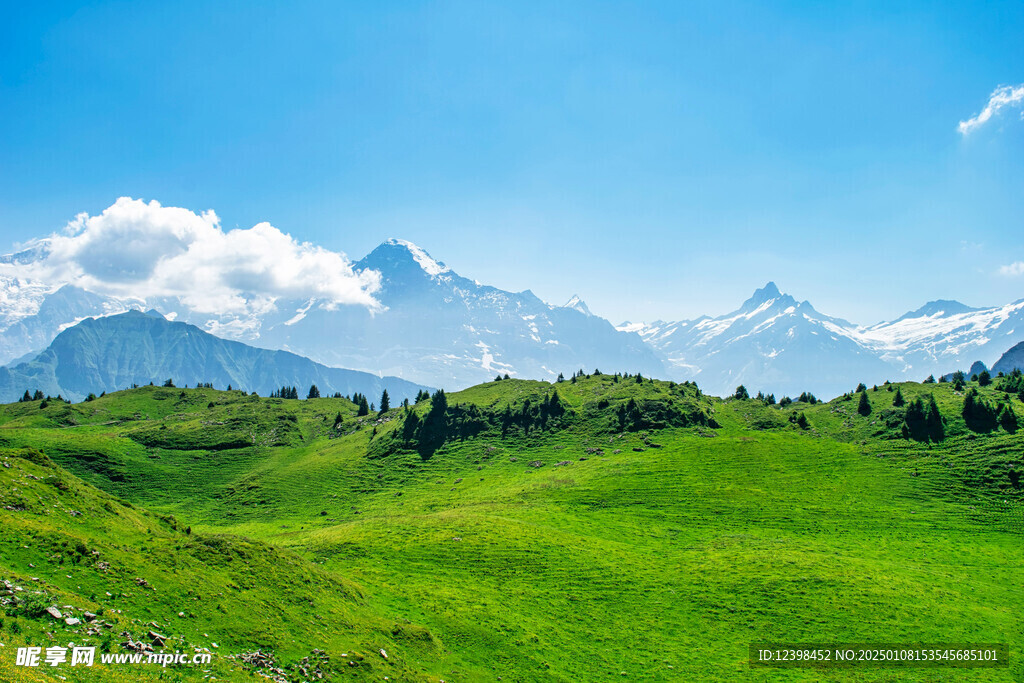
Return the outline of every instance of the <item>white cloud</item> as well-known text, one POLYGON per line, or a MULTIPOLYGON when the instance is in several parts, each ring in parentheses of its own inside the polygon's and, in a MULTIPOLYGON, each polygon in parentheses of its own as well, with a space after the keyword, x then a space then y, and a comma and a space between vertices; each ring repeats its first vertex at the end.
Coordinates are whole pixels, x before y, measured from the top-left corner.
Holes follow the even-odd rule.
POLYGON ((961 134, 965 135, 984 124, 1005 107, 1018 106, 1024 103, 1024 84, 1016 86, 1002 86, 993 91, 986 106, 980 113, 966 121, 959 121, 958 129, 961 134))
POLYGON ((1024 261, 1018 261, 1016 262, 1002 266, 998 270, 998 274, 1003 276, 1012 277, 1016 277, 1024 275, 1024 261))
POLYGON ((61 234, 55 234, 39 245, 42 259, 2 265, 2 272, 27 277, 52 285, 71 284, 102 294, 131 298, 177 297, 194 312, 236 316, 258 315, 272 309, 278 298, 315 298, 329 309, 345 303, 380 309, 374 295, 381 283, 377 271, 354 271, 346 256, 292 238, 266 222, 247 229, 223 230, 214 211, 197 214, 189 210, 123 197, 96 217, 80 213, 61 234))

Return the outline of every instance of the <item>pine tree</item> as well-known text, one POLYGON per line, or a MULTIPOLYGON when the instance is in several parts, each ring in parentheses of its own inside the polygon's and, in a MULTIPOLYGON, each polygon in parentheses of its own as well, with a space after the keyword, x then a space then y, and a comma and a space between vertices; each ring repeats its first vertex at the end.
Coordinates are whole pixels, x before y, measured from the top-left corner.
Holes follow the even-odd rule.
POLYGON ((992 382, 991 374, 986 370, 978 374, 978 380, 979 386, 983 386, 982 387, 990 385, 992 382))
POLYGON ((977 389, 972 387, 966 394, 962 411, 962 415, 969 429, 976 432, 989 432, 996 428, 998 415, 995 410, 984 401, 978 394, 977 389))
POLYGON ((420 427, 420 418, 416 412, 409 412, 405 418, 402 429, 402 438, 407 444, 415 438, 420 427))
POLYGON ((419 437, 421 444, 431 452, 443 443, 447 436, 447 398, 443 389, 439 389, 430 397, 431 405, 429 410, 423 419, 422 425, 419 429, 419 437))
POLYGON ((1011 405, 1007 403, 1003 405, 998 417, 999 425, 1006 431, 1011 434, 1016 432, 1019 426, 1018 419, 1011 405))
POLYGON ((749 394, 747 390, 744 385, 739 385, 736 389, 734 393, 733 398, 740 400, 744 400, 749 399, 749 394))
POLYGON ((20 402, 30 402, 32 399, 30 394, 28 390, 26 389, 25 393, 19 401, 20 402))
POLYGON ((925 420, 925 426, 928 437, 931 441, 940 442, 944 439, 944 423, 933 395, 930 398, 925 420))
POLYGON ((307 399, 321 398, 320 392, 317 386, 314 383, 310 388, 307 395, 307 399))
POLYGON ((368 401, 365 396, 360 394, 359 397, 357 416, 364 416, 368 415, 370 411, 370 407, 368 401))
POLYGON ((871 412, 871 406, 866 391, 861 391, 857 409, 858 413, 863 416, 868 416, 871 412))
POLYGON ((380 405, 379 414, 386 413, 390 408, 390 399, 388 393, 386 389, 384 389, 380 401, 380 405))
POLYGON ((805 414, 801 412, 798 418, 796 423, 800 428, 805 430, 809 428, 809 424, 805 414))
POLYGON ((924 381, 923 383, 928 384, 932 384, 936 383, 936 381, 934 375, 929 375, 924 381))
POLYGON ((901 407, 905 404, 905 400, 903 396, 900 388, 897 388, 893 401, 893 407, 901 407))

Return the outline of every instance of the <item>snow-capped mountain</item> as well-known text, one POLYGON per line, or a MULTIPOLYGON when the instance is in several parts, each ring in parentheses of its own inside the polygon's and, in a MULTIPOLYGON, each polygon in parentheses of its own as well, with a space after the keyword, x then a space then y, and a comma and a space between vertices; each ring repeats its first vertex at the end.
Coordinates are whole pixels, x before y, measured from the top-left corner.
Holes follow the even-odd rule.
POLYGON ((53 288, 40 282, 0 275, 0 364, 6 364, 44 349, 62 330, 88 317, 116 314, 130 309, 130 303, 95 294, 70 285, 53 288))
POLYGON ((577 311, 587 316, 591 316, 593 315, 586 303, 577 295, 573 295, 567 303, 563 305, 563 308, 572 309, 577 311))
POLYGON ((890 367, 851 333, 855 327, 849 322, 821 314, 807 301, 800 302, 781 291, 770 281, 764 288, 759 289, 735 311, 715 318, 704 316, 694 320, 646 324, 624 323, 619 330, 638 332, 645 341, 665 355, 672 368, 672 375, 679 380, 696 380, 708 393, 729 396, 740 383, 752 391, 762 390, 781 396, 810 391, 822 397, 835 395, 853 388, 860 379, 876 377, 882 382, 890 367))
POLYGON ((896 320, 858 329, 855 333, 859 340, 876 351, 880 357, 899 371, 898 377, 920 379, 930 374, 945 373, 955 369, 967 370, 975 361, 980 361, 990 368, 1005 350, 1024 339, 1024 299, 1003 306, 987 308, 971 308, 954 301, 932 301, 916 311, 905 314, 896 320))
MULTIPOLYGON (((549 305, 529 291, 511 293, 464 278, 414 244, 393 238, 353 265, 354 270, 379 272, 382 286, 374 294, 382 306, 374 311, 364 306, 334 305, 314 299, 279 299, 249 315, 204 313, 193 310, 178 297, 116 298, 100 296, 69 285, 56 289, 14 278, 0 279, 0 362, 6 363, 45 348, 59 332, 87 317, 115 314, 131 309, 155 309, 169 319, 191 323, 213 334, 266 348, 292 351, 327 365, 396 376, 428 385, 454 389, 493 379, 498 374, 547 379, 582 368, 618 370, 665 376, 667 370, 657 354, 636 335, 618 331, 608 321, 593 315, 577 296, 564 306, 549 305)), ((30 264, 48 254, 45 244, 0 259, 0 263, 30 264)))
POLYGON ((561 306, 547 304, 528 290, 515 294, 461 276, 413 243, 391 239, 351 266, 353 278, 371 274, 374 306, 346 304, 316 297, 291 298, 246 290, 246 277, 233 275, 232 283, 239 283, 236 295, 247 304, 212 313, 193 305, 187 296, 111 297, 59 281, 48 282, 54 250, 49 240, 40 240, 24 250, 0 258, 0 363, 8 364, 35 355, 65 329, 86 318, 120 313, 130 309, 157 310, 168 319, 191 323, 214 335, 269 349, 289 350, 326 365, 396 376, 427 385, 460 388, 507 373, 519 377, 551 379, 579 368, 634 372, 697 382, 709 393, 728 396, 739 385, 780 395, 811 391, 823 399, 850 390, 857 384, 937 376, 981 362, 991 366, 1005 350, 1024 339, 1024 300, 998 307, 972 308, 955 301, 935 301, 888 322, 863 327, 819 312, 808 301, 798 301, 769 283, 730 314, 675 322, 627 323, 616 328, 592 312, 577 295, 561 306))
POLYGON ((377 371, 436 386, 461 387, 492 379, 498 374, 550 380, 579 368, 617 370, 665 375, 663 361, 636 335, 618 331, 605 319, 592 315, 578 296, 564 306, 550 306, 529 291, 510 293, 463 277, 413 243, 392 239, 382 244, 353 266, 356 270, 371 269, 381 274, 381 288, 375 294, 386 309, 379 313, 353 306, 328 310, 307 301, 295 307, 293 317, 278 324, 263 324, 259 344, 292 350, 330 365, 377 371))
POLYGON ((696 379, 708 392, 725 396, 742 383, 750 389, 787 395, 808 390, 825 399, 851 389, 859 382, 880 383, 886 380, 921 380, 931 374, 937 376, 957 368, 966 370, 979 360, 989 366, 1006 349, 1024 337, 1024 300, 1000 307, 972 308, 955 301, 933 301, 892 321, 864 327, 821 314, 808 301, 798 302, 771 283, 760 289, 737 310, 724 316, 667 323, 624 323, 617 329, 635 332, 667 358, 676 379, 696 379))

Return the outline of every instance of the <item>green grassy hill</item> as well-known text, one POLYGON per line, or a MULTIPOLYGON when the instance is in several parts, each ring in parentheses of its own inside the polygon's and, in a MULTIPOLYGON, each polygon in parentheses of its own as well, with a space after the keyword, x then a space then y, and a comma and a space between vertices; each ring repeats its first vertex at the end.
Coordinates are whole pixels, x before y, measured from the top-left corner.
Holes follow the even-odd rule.
MULTIPOLYGON (((976 388, 982 401, 1024 409, 1017 395, 992 386, 905 383, 866 390, 870 413, 858 413, 859 394, 827 403, 778 405, 705 396, 693 385, 591 374, 565 383, 499 380, 434 400, 361 418, 347 399, 279 400, 205 389, 139 388, 81 404, 24 402, 0 407, 0 446, 11 467, 0 468, 1 577, 47 593, 37 600, 98 613, 118 625, 106 631, 141 633, 154 621, 179 649, 217 645, 212 668, 153 670, 152 677, 246 680, 252 669, 227 655, 270 648, 284 666, 324 649, 328 675, 341 679, 481 681, 734 680, 1021 680, 1023 668, 1021 472, 1024 436, 1003 426, 977 431, 960 416, 966 392, 976 388), (1004 669, 751 670, 745 662, 750 641, 797 642, 1008 642, 1014 664, 1004 669), (904 437, 907 406, 934 400, 944 419, 941 442, 904 437)), ((0 680, 10 679, 14 645, 72 638, 49 617, 8 604, 0 634, 0 680)))

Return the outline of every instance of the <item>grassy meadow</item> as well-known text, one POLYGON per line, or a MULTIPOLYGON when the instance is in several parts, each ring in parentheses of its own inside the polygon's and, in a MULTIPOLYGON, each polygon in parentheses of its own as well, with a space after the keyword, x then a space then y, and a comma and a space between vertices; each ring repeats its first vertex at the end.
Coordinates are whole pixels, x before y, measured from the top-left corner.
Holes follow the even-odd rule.
MULTIPOLYGON (((558 383, 503 379, 448 395, 444 438, 409 438, 410 415, 429 424, 433 401, 361 417, 348 399, 281 400, 210 389, 143 387, 76 404, 28 402, 0 406, 0 577, 24 589, 9 595, 0 626, 0 680, 266 680, 240 657, 257 649, 274 654, 285 681, 318 680, 306 658, 314 658, 325 680, 463 681, 819 681, 1024 680, 1024 529, 1020 475, 1024 468, 1024 433, 971 431, 960 416, 965 394, 951 385, 906 383, 866 389, 871 413, 860 414, 857 394, 824 403, 780 405, 705 396, 693 385, 593 374, 558 383), (991 669, 751 669, 746 646, 754 642, 1009 642, 1011 666, 991 669), (92 644, 117 652, 128 637, 144 641, 150 629, 167 636, 166 649, 214 653, 211 665, 31 669, 13 666, 18 645, 92 644), (904 439, 896 389, 905 401, 933 396, 945 422, 942 442, 904 439), (52 605, 99 617, 72 627, 39 610, 52 605)), ((1018 396, 998 391, 997 384, 978 388, 982 399, 1024 410, 1018 396)))

